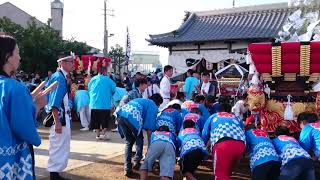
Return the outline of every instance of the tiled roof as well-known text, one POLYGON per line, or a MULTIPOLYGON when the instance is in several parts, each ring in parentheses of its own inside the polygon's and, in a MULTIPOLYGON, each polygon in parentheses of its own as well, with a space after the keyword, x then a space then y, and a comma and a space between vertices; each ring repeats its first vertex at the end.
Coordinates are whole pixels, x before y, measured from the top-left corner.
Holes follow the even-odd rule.
POLYGON ((6 17, 12 21, 13 22, 20 25, 25 28, 26 28, 31 21, 32 20, 39 26, 46 26, 46 24, 40 21, 34 17, 22 10, 16 6, 9 2, 4 2, 6 3, 0 4, 0 18, 6 17))
POLYGON ((217 10, 212 11, 194 12, 190 16, 177 30, 167 33, 155 35, 150 35, 150 39, 147 39, 152 45, 167 46, 171 44, 195 42, 202 42, 213 41, 228 40, 266 38, 272 38, 276 36, 287 18, 291 11, 288 7, 288 3, 278 3, 276 4, 272 4, 256 6, 251 6, 236 8, 217 10))

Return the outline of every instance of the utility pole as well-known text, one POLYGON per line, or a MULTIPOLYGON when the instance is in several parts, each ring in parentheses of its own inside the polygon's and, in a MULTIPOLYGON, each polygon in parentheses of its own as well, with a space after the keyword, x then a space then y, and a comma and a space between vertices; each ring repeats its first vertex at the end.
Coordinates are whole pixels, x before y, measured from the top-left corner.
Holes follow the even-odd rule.
POLYGON ((106 58, 108 55, 108 37, 107 22, 107 8, 106 1, 108 0, 104 0, 104 46, 103 53, 106 58))
POLYGON ((107 0, 104 0, 104 46, 103 53, 106 58, 108 55, 108 37, 110 37, 114 35, 115 34, 111 34, 109 35, 107 27, 107 17, 108 15, 110 16, 114 16, 113 11, 115 10, 112 10, 107 9, 107 0), (113 14, 107 14, 107 12, 108 10, 113 12, 111 13, 113 14))
POLYGON ((233 9, 235 6, 235 0, 233 0, 233 9))

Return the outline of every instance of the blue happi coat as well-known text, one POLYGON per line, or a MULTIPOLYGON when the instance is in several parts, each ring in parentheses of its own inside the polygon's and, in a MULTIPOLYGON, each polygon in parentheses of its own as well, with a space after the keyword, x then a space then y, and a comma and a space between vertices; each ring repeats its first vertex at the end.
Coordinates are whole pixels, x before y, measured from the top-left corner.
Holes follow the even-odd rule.
POLYGON ((183 159, 185 155, 192 151, 199 149, 200 150, 206 155, 208 154, 206 147, 202 139, 201 140, 200 132, 195 128, 184 128, 186 129, 181 129, 181 130, 178 136, 178 145, 180 146, 179 151, 180 149, 180 157, 183 159))
POLYGON ((65 109, 63 104, 63 100, 65 96, 68 92, 67 83, 66 79, 61 70, 59 70, 53 74, 52 75, 49 81, 47 82, 46 87, 48 87, 53 83, 56 81, 60 84, 47 95, 47 99, 48 103, 46 107, 46 111, 49 112, 51 111, 53 107, 57 109, 58 110, 59 118, 60 121, 62 125, 65 125, 66 124, 65 115, 65 109))
POLYGON ((82 107, 90 106, 89 105, 90 99, 88 91, 84 90, 77 90, 75 96, 74 101, 76 106, 75 107, 77 112, 79 113, 82 107))
POLYGON ((143 129, 154 131, 156 128, 156 119, 158 112, 158 108, 156 104, 151 100, 142 98, 138 98, 128 102, 128 103, 121 107, 117 113, 117 116, 123 118, 129 122, 137 131, 138 136, 141 131, 143 129))
POLYGON ((176 148, 175 143, 176 145, 176 138, 175 134, 171 133, 172 132, 161 131, 155 130, 157 131, 152 132, 151 136, 150 143, 151 144, 158 141, 169 142, 174 148, 174 149, 176 148))
POLYGON ((22 179, 31 180, 33 179, 32 170, 32 160, 30 152, 29 145, 40 146, 41 141, 36 128, 36 110, 32 99, 28 90, 24 85, 17 81, 9 78, 8 76, 0 75, 0 92, 1 96, 0 111, 0 134, 1 132, 0 141, 0 179, 10 180, 13 179, 22 179))
POLYGON ((310 155, 301 147, 296 139, 292 137, 284 135, 281 135, 274 139, 273 138, 273 143, 275 148, 281 159, 282 165, 282 167, 288 163, 290 161, 294 159, 301 158, 306 158, 310 159, 310 155))
POLYGON ((194 92, 196 85, 197 87, 200 83, 200 81, 195 77, 190 77, 186 78, 185 82, 184 91, 186 94, 186 99, 189 100, 191 99, 192 95, 193 91, 194 92))
POLYGON ((116 90, 116 85, 112 79, 110 77, 99 74, 98 74, 91 79, 88 85, 88 90, 90 98, 90 103, 89 105, 91 109, 110 110, 112 106, 112 98, 116 90))
POLYGON ((179 111, 172 108, 168 108, 164 110, 163 110, 157 118, 156 128, 158 129, 161 126, 166 126, 169 128, 170 132, 174 134, 178 134, 181 127, 182 122, 182 118, 180 113, 179 111))
POLYGON ((251 171, 253 171, 255 167, 264 163, 271 161, 280 161, 279 157, 273 145, 271 140, 269 138, 268 133, 260 129, 252 129, 245 132, 246 137, 247 149, 250 159, 250 165, 251 171))
POLYGON ((221 139, 226 137, 231 138, 235 140, 239 140, 244 142, 245 144, 245 135, 243 123, 241 123, 239 119, 234 115, 229 113, 223 112, 219 112, 209 117, 206 122, 203 129, 202 133, 202 137, 205 143, 207 143, 207 142, 210 137, 210 141, 211 145, 213 145, 219 141, 221 139))
POLYGON ((190 120, 192 120, 195 124, 195 128, 199 131, 200 137, 201 135, 201 134, 203 127, 205 123, 204 118, 203 120, 202 116, 199 115, 194 113, 189 113, 185 115, 183 121, 190 120))
POLYGON ((302 147, 307 151, 309 151, 311 148, 319 161, 320 159, 320 121, 317 121, 319 122, 307 124, 302 130, 300 134, 299 142, 302 147))

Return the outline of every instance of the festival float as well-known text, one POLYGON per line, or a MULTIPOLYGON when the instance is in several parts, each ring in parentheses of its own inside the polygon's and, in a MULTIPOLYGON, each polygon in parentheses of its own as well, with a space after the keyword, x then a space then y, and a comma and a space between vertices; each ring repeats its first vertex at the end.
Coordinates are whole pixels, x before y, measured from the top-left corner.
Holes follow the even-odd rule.
POLYGON ((320 104, 320 95, 316 95, 320 89, 320 85, 318 81, 320 74, 320 14, 319 10, 320 0, 308 0, 304 1, 294 0, 289 0, 289 5, 291 8, 292 12, 284 23, 282 28, 275 40, 275 43, 253 43, 248 46, 247 62, 250 66, 249 73, 252 78, 253 85, 248 89, 248 99, 249 109, 253 112, 246 122, 260 120, 261 124, 261 128, 269 132, 273 132, 278 125, 284 125, 288 127, 291 132, 299 132, 300 128, 296 121, 297 116, 302 112, 309 112, 314 113, 319 112, 317 104, 320 104))
POLYGON ((248 100, 249 108, 253 113, 253 114, 248 121, 252 121, 257 114, 260 116, 261 128, 269 132, 273 132, 278 125, 283 124, 287 126, 293 132, 298 132, 301 130, 295 120, 300 112, 316 112, 316 94, 313 90, 313 85, 318 81, 320 69, 320 42, 316 41, 312 42, 290 42, 272 43, 256 43, 250 44, 248 48, 250 71, 255 73, 253 79, 258 79, 258 82, 253 82, 253 84, 248 90, 248 100), (265 92, 268 92, 270 99, 266 99, 265 92), (269 91, 266 91, 267 87, 269 91))
POLYGON ((78 84, 82 84, 87 88, 88 83, 91 79, 91 75, 93 75, 97 74, 101 67, 109 68, 111 62, 111 58, 105 57, 101 57, 93 55, 86 55, 76 56, 78 55, 74 56, 74 68, 75 66, 74 73, 75 79, 77 83, 73 83, 71 88, 72 94, 75 94, 75 92, 78 88, 78 84))

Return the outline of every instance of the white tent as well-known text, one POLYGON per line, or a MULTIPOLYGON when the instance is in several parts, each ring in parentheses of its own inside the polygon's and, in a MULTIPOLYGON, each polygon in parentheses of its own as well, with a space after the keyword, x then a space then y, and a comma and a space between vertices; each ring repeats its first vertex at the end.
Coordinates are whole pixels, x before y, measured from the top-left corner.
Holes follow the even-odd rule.
POLYGON ((197 52, 173 52, 172 55, 169 55, 168 64, 174 67, 175 71, 175 75, 179 75, 185 73, 188 69, 192 69, 197 66, 197 64, 201 62, 202 59, 204 59, 208 62, 213 63, 217 63, 224 60, 233 59, 240 63, 245 62, 246 59, 244 54, 235 53, 231 53, 230 54, 228 50, 213 50, 209 51, 201 51, 199 55, 197 52), (189 64, 188 65, 186 61, 189 59, 193 59, 193 63, 189 64))

